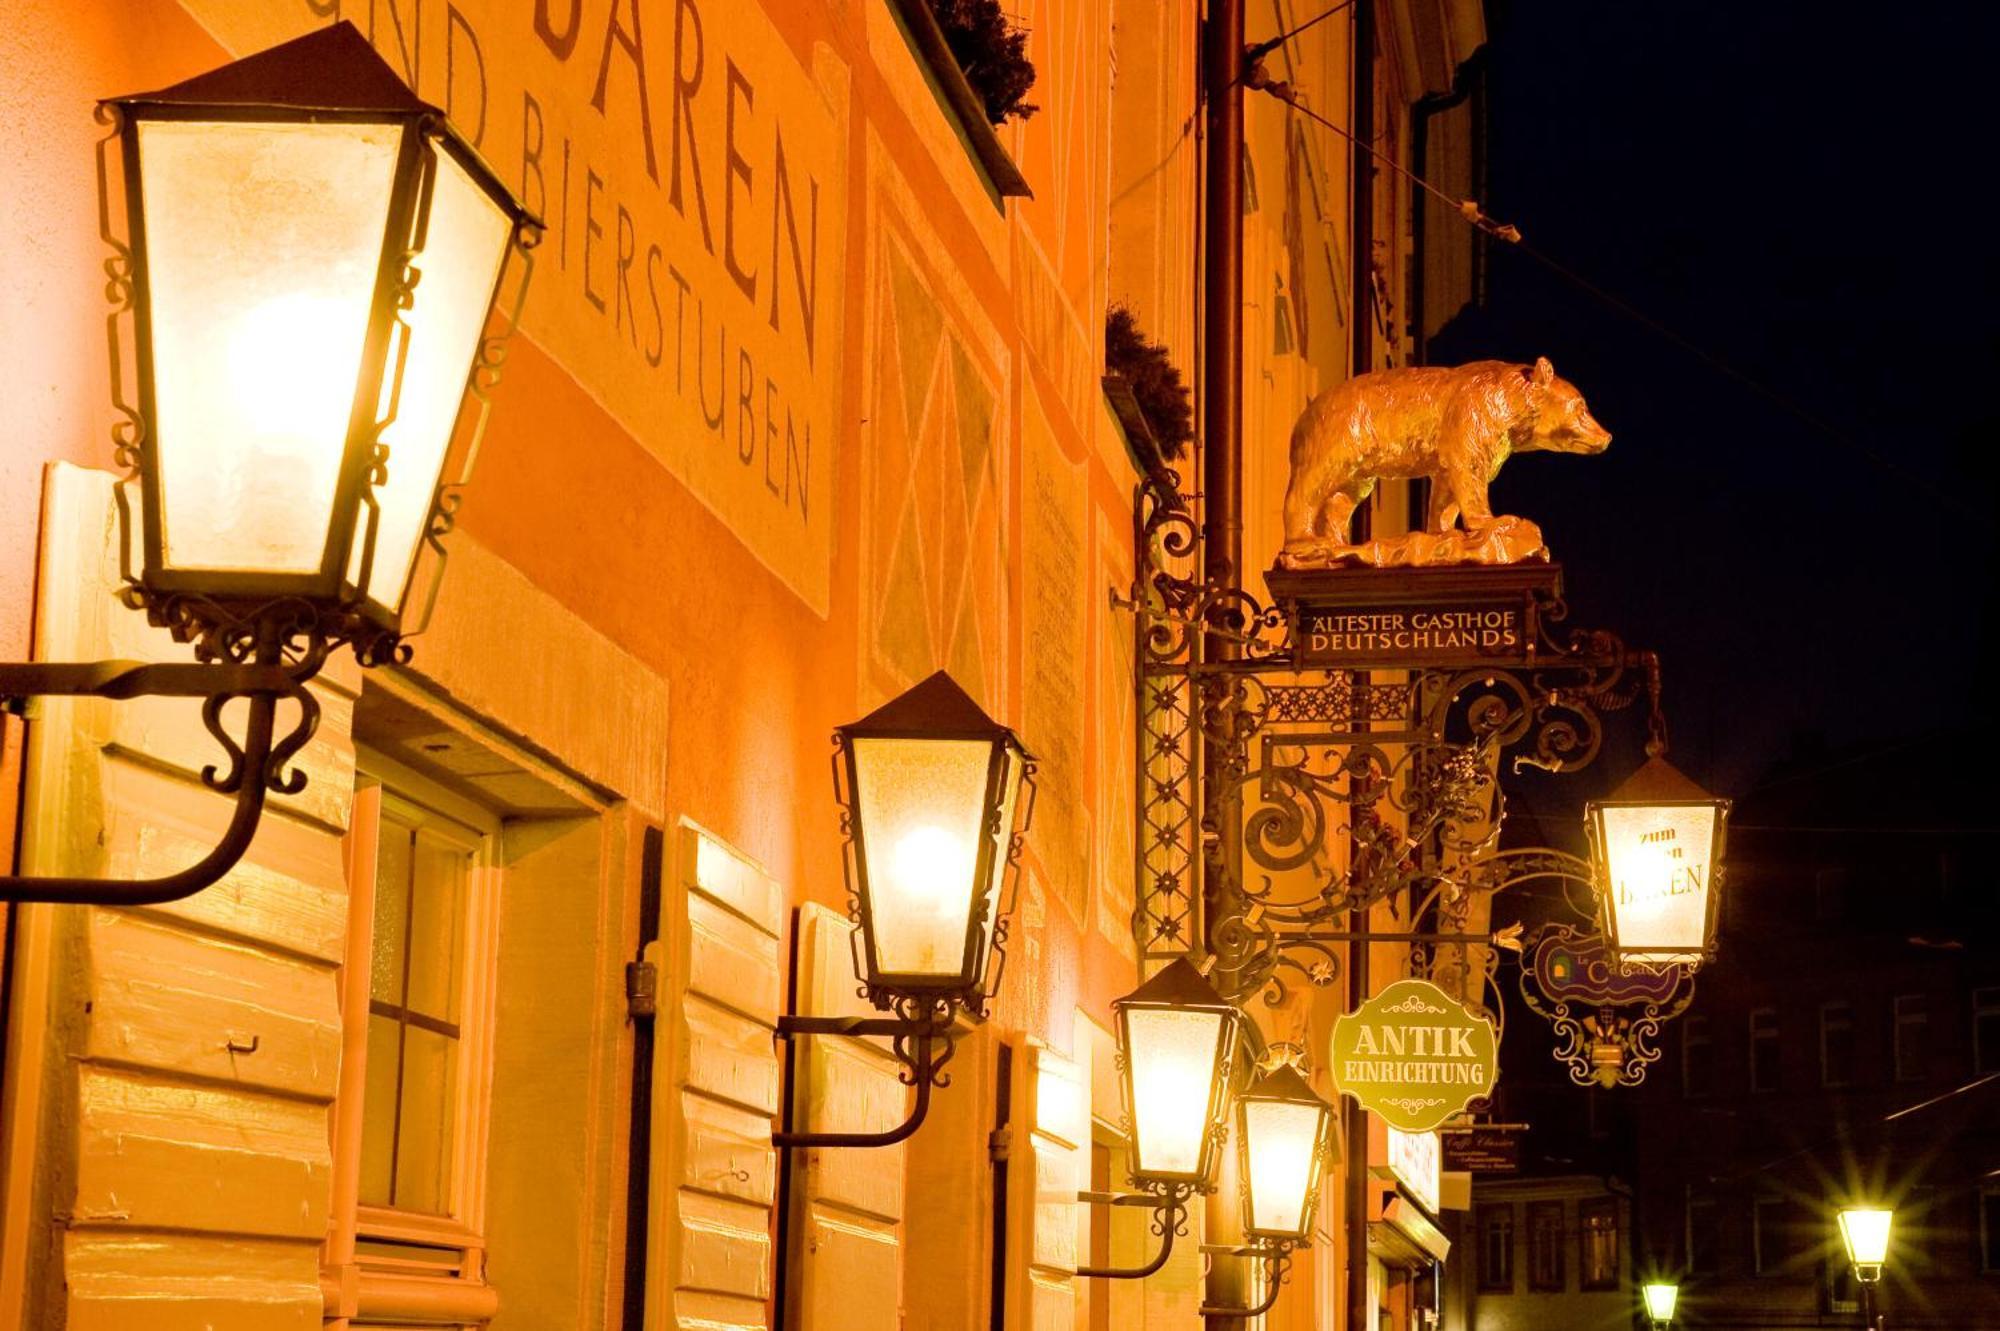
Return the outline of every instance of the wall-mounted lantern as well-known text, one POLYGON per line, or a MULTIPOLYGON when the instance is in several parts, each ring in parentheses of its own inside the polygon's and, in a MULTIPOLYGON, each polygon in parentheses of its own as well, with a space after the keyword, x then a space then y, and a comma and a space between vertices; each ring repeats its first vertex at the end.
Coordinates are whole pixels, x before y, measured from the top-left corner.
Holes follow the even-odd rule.
POLYGON ((1678 1284, 1662 1281, 1645 1283, 1642 1293, 1646 1314, 1655 1331, 1667 1331, 1673 1320, 1677 1304, 1679 1289, 1678 1284))
POLYGON ((108 243, 117 454, 127 602, 192 646, 199 664, 0 665, 0 696, 203 697, 207 722, 233 760, 208 783, 238 800, 229 832, 204 861, 168 878, 139 883, 60 879, 0 879, 0 898, 133 904, 183 897, 216 881, 246 850, 267 790, 296 791, 304 778, 283 768, 312 735, 319 711, 304 686, 336 645, 351 644, 364 666, 408 658, 402 635, 421 626, 443 544, 479 431, 459 429, 469 393, 483 411, 516 317, 539 224, 435 108, 414 96, 351 24, 343 22, 164 89, 105 100, 98 114, 114 131, 100 147, 101 219, 108 243), (511 254, 523 256, 509 314, 492 336, 487 329, 511 254), (222 704, 240 696, 250 704, 243 744, 222 728, 222 704), (301 705, 299 728, 273 744, 273 715, 281 696, 301 705), (125 241, 113 234, 112 175, 123 178, 125 241), (122 325, 131 313, 129 379, 122 325))
POLYGON ((1726 821, 1731 802, 1713 797, 1656 754, 1605 800, 1589 803, 1586 812, 1608 949, 1620 967, 1683 965, 1691 970, 1713 956, 1726 821))
POLYGON ((1127 1279, 1148 1276, 1163 1267, 1185 1225, 1188 1198, 1213 1191, 1216 1151, 1226 1134, 1242 1015, 1187 959, 1179 957, 1129 994, 1113 1002, 1132 1184, 1137 1193, 1114 1196, 1083 1194, 1084 1201, 1147 1206, 1155 1211, 1152 1228, 1162 1241, 1155 1259, 1139 1268, 1081 1268, 1079 1276, 1127 1279))
POLYGON ((1236 1124, 1244 1189, 1243 1228, 1248 1237, 1297 1245, 1309 1243, 1323 1170, 1331 1152, 1334 1110, 1293 1066, 1282 1066, 1262 1074, 1236 1098, 1236 1124))
POLYGON ((1017 862, 1033 806, 1032 759, 1014 731, 994 721, 945 673, 940 671, 860 720, 836 729, 835 775, 844 831, 855 968, 863 993, 887 1018, 782 1017, 779 1035, 873 1035, 889 1037, 918 1099, 908 1120, 883 1134, 779 1132, 773 1139, 780 1146, 878 1146, 901 1141, 915 1131, 927 1113, 930 1091, 951 1049, 953 1025, 960 1010, 983 1017, 1001 978, 1008 913, 1001 902, 1010 870, 1017 862))

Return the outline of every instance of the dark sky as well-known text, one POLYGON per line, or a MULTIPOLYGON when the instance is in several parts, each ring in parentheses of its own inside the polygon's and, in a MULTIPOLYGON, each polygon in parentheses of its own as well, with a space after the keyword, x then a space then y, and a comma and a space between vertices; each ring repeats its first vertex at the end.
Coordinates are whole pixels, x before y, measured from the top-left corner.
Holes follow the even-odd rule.
POLYGON ((1996 393, 1996 216, 1986 210, 2000 6, 1909 3, 1861 7, 1792 0, 1669 5, 1581 0, 1493 0, 1488 72, 1491 215, 1518 226, 1530 244, 1620 296, 1831 427, 1818 429, 1504 246, 1493 246, 1489 305, 1436 343, 1433 361, 1545 355, 1582 390, 1616 441, 1602 458, 1532 455, 1512 461, 1496 488, 1496 508, 1536 517, 1565 569, 1573 622, 1608 627, 1663 654, 1675 762, 1721 792, 1743 796, 1780 760, 1823 748, 1849 755, 1952 724, 1990 673, 1995 571, 1996 393))

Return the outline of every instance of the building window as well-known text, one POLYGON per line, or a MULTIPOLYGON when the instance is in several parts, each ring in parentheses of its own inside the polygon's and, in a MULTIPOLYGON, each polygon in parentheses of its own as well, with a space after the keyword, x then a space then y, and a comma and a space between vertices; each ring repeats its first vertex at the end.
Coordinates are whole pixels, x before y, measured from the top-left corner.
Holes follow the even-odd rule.
POLYGON ((1556 1200, 1530 1202, 1527 1206, 1527 1225, 1529 1232, 1529 1289, 1537 1291, 1562 1291, 1564 1287, 1564 1203, 1556 1200))
POLYGON ((1773 1275, 1786 1273, 1791 1266, 1796 1230, 1791 1220, 1790 1203, 1783 1198, 1766 1196, 1754 1199, 1752 1206, 1752 1249, 1753 1269, 1757 1275, 1773 1275))
POLYGON ((1979 1197, 1980 1270, 1986 1274, 2000 1274, 2000 1187, 1989 1186, 1981 1189, 1979 1197))
POLYGON ((1927 1070, 1926 1035, 1928 1020, 1924 995, 1898 995, 1893 1000, 1894 1071, 1896 1080, 1906 1082, 1924 1080, 1927 1070))
POLYGON ((1618 1288, 1620 1273, 1618 1213, 1616 1199, 1606 1197, 1580 1201, 1578 1206, 1580 1245, 1579 1271, 1581 1289, 1586 1290, 1607 1290, 1618 1288))
POLYGON ((1828 1087, 1847 1086, 1853 1084, 1855 1067, 1855 1043, 1853 1008, 1851 1003, 1841 1001, 1821 1005, 1820 1013, 1820 1053, 1822 1085, 1828 1087))
POLYGON ((1749 1016, 1749 1045, 1750 1089, 1754 1092, 1768 1092, 1778 1090, 1780 1082, 1780 1044, 1778 1011, 1773 1007, 1762 1007, 1752 1010, 1749 1016))
POLYGON ((1274 279, 1273 327, 1272 351, 1274 355, 1288 355, 1294 350, 1293 318, 1290 298, 1286 290, 1283 276, 1274 279))
POLYGON ((329 1255, 337 1266, 357 1265, 364 1309, 373 1278, 400 1279, 418 1262, 427 1274, 456 1275, 454 1289, 477 1289, 484 1238, 483 1204, 493 969, 497 959, 498 820, 481 808, 364 754, 364 769, 398 770, 396 777, 365 778, 356 793, 348 836, 350 928, 341 1013, 349 1032, 336 1114, 335 1169, 355 1179, 352 1238, 329 1239, 329 1255))
POLYGON ((2000 988, 1985 988, 1974 991, 1974 1048, 1975 1072, 1982 1074, 2000 1071, 2000 988))
POLYGON ((1714 1088, 1713 1046, 1709 1031, 1709 1019, 1701 1016, 1689 1016, 1683 1021, 1682 1040, 1682 1075, 1684 1097, 1694 1098, 1711 1094, 1714 1088))
POLYGON ((1686 1199, 1686 1248, 1689 1271, 1701 1274, 1716 1274, 1719 1270, 1719 1242, 1717 1205, 1714 1196, 1689 1189, 1686 1199))
POLYGON ((1479 1238, 1478 1261, 1478 1286, 1481 1292, 1512 1293, 1514 1288, 1514 1207, 1512 1203, 1489 1203, 1478 1206, 1477 1219, 1479 1238))

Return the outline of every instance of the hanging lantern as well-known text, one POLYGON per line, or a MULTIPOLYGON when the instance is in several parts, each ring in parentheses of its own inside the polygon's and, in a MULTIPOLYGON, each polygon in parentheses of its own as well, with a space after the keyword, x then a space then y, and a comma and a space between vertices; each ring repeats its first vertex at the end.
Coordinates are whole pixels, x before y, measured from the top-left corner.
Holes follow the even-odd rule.
POLYGON ((1643 1299, 1648 1317, 1656 1331, 1664 1331, 1672 1322, 1677 1304, 1678 1294, 1678 1284, 1665 1282, 1651 1282, 1643 1286, 1643 1299))
POLYGON ((1620 966, 1681 964, 1693 968, 1712 956, 1719 898, 1718 887, 1729 801, 1713 797, 1656 755, 1606 799, 1588 804, 1586 814, 1603 912, 1606 946, 1620 966))
POLYGON ((1240 1014, 1185 958, 1175 960, 1132 993, 1114 1002, 1130 1141, 1133 1181, 1136 1187, 1210 1189, 1216 1143, 1224 1135, 1240 1014))
MULTIPOLYGON (((1001 886, 1017 835, 1016 815, 1031 759, 1013 731, 995 722, 944 672, 937 673, 861 720, 839 728, 835 735, 846 777, 846 807, 852 842, 860 975, 878 1006, 889 1007, 897 996, 947 998, 982 1011, 1000 919, 1001 886)), ((1022 810, 1021 834, 1032 810, 1022 810)))
POLYGON ((173 628, 191 627, 174 613, 245 612, 284 599, 295 616, 379 659, 429 602, 414 594, 420 552, 451 524, 440 490, 474 370, 495 371, 498 355, 481 355, 507 256, 533 240, 540 226, 435 107, 418 99, 347 21, 158 91, 109 99, 123 164, 136 342, 137 420, 122 452, 138 473, 138 531, 121 487, 138 599, 173 628))
POLYGON ((1323 1169, 1331 1152, 1333 1109, 1293 1066, 1281 1066, 1258 1077, 1236 1100, 1237 1134, 1244 1187, 1244 1231, 1247 1236, 1299 1243, 1309 1242, 1323 1169))

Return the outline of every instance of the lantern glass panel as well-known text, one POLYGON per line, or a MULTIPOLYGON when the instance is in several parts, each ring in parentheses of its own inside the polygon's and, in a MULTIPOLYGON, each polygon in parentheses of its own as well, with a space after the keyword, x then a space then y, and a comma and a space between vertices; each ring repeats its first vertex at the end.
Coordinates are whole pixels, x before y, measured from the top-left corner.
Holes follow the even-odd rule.
POLYGON ((1305 1210, 1317 1173, 1324 1111, 1321 1105, 1288 1101, 1252 1099, 1242 1101, 1251 1204, 1250 1230, 1263 1234, 1303 1235, 1308 1221, 1305 1210))
POLYGON ((385 238, 402 128, 399 124, 143 120, 137 126, 153 395, 150 440, 158 471, 162 562, 167 568, 317 575, 323 568, 385 238))
MULTIPOLYGON (((1001 904, 1001 882, 1013 834, 1025 764, 1019 751, 1009 743, 1000 746, 1001 774, 1001 804, 992 851, 991 867, 986 881, 980 885, 985 894, 982 919, 984 933, 980 936, 989 943, 993 937, 1001 904)), ((981 954, 973 958, 974 973, 972 979, 977 980, 983 977, 989 948, 982 948, 981 954)))
POLYGON ((1851 1262, 1858 1266, 1880 1267, 1886 1260, 1893 1212, 1887 1209, 1867 1208, 1851 1208, 1840 1211, 1838 1218, 1842 1238, 1851 1262))
POLYGON ((1678 1286, 1670 1283, 1648 1283, 1642 1289, 1648 1317, 1655 1322, 1663 1324, 1672 1321, 1677 1303, 1678 1286))
POLYGON ((1123 1009, 1127 1038, 1127 1070, 1137 1175, 1198 1176, 1212 1119, 1213 1101, 1222 1067, 1227 1018, 1215 1010, 1147 1007, 1123 1009))
POLYGON ((976 899, 994 743, 987 740, 855 737, 852 741, 855 796, 875 970, 888 976, 965 977, 968 934, 975 911, 990 912, 990 904, 976 899))
POLYGON ((1716 813, 1714 804, 1608 805, 1599 806, 1614 948, 1624 955, 1662 961, 1701 959, 1707 946, 1716 813))
MULTIPOLYGON (((374 490, 379 516, 366 594, 370 601, 389 612, 399 610, 414 559, 432 513, 434 498, 513 229, 511 218, 447 150, 437 150, 436 180, 423 250, 412 259, 419 276, 411 307, 399 317, 408 331, 408 345, 399 392, 395 383, 393 358, 383 377, 381 414, 395 413, 379 437, 388 450, 385 482, 374 490)), ((368 518, 360 511, 348 576, 358 580, 368 518)))

